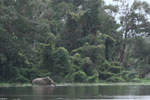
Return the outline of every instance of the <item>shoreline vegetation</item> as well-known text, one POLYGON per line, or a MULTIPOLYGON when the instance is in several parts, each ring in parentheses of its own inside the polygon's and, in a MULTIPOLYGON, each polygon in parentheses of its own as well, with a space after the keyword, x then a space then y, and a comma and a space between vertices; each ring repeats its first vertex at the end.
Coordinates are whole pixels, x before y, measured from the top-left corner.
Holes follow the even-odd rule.
MULTIPOLYGON (((66 83, 58 84, 55 86, 48 86, 50 85, 46 86, 47 87, 53 87, 68 86, 120 86, 129 85, 127 86, 132 85, 130 86, 143 85, 141 86, 146 85, 150 85, 150 82, 138 82, 140 83, 134 82, 125 82, 123 83, 66 83)), ((2 83, 1 85, 0 83, 0 88, 3 87, 45 87, 45 86, 34 85, 34 86, 31 84, 20 84, 18 83, 14 84, 16 83, 12 84, 8 84, 2 83)))
MULTIPOLYGON (((150 85, 150 79, 145 79, 147 78, 143 79, 142 79, 137 82, 106 82, 102 81, 104 82, 94 83, 56 83, 56 86, 97 86, 97 85, 101 86, 105 86, 114 85, 112 86, 117 85, 150 85)), ((33 85, 29 83, 0 83, 0 87, 25 87, 38 86, 38 87, 41 85, 33 85)), ((44 84, 43 86, 45 86, 44 84)), ((53 88, 53 85, 52 86, 53 88)))
POLYGON ((150 6, 147 2, 143 2, 138 0, 134 0, 134 2, 131 6, 124 2, 127 0, 113 0, 119 4, 117 5, 106 5, 103 0, 0 0, 0 83, 7 85, 15 83, 30 83, 33 79, 48 76, 53 79, 57 83, 99 83, 112 82, 116 83, 127 82, 149 82, 150 72, 150 22, 149 18, 150 14, 150 6), (120 17, 116 20, 116 16, 120 17))

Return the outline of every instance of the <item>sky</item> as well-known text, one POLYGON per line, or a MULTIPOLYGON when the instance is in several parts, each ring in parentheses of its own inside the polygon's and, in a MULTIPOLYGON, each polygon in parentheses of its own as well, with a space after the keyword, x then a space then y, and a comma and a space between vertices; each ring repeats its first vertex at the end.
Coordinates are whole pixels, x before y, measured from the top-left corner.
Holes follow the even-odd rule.
MULTIPOLYGON (((106 4, 113 4, 113 0, 104 0, 106 4)), ((127 1, 131 4, 132 4, 134 0, 125 0, 127 1)), ((150 0, 137 0, 140 1, 145 1, 149 3, 150 5, 150 0)))
MULTIPOLYGON (((116 4, 118 2, 113 2, 116 0, 104 0, 107 5, 112 4, 116 4)), ((135 0, 126 0, 129 4, 130 7, 134 1, 135 0)), ((139 1, 145 1, 150 4, 150 0, 136 0, 139 1)), ((116 18, 115 18, 118 23, 119 23, 118 17, 120 16, 118 15, 117 14, 116 18)))

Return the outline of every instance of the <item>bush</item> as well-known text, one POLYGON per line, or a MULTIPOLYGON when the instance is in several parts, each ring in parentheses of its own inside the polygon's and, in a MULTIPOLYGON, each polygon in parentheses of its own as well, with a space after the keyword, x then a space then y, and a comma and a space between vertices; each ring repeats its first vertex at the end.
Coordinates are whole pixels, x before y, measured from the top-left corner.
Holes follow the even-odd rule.
POLYGON ((139 80, 141 81, 139 82, 148 83, 146 82, 150 83, 150 78, 144 78, 139 80))
POLYGON ((10 66, 8 70, 9 75, 8 73, 8 78, 10 81, 10 78, 17 77, 20 75, 20 72, 18 68, 13 66, 10 66))
POLYGON ((111 64, 107 61, 105 61, 100 67, 99 65, 99 70, 102 71, 108 71, 108 70, 111 66, 111 64))
POLYGON ((73 61, 74 64, 78 66, 82 66, 83 64, 83 60, 80 54, 79 53, 75 53, 72 57, 73 61))
POLYGON ((112 64, 110 65, 119 66, 120 66, 120 62, 114 61, 110 63, 112 64))
POLYGON ((113 76, 114 76, 114 74, 108 71, 103 71, 105 72, 99 71, 99 79, 105 80, 110 77, 113 76))
POLYGON ((60 75, 58 76, 59 75, 54 75, 50 78, 52 78, 54 82, 60 83, 64 83, 69 81, 66 79, 67 78, 60 75))
POLYGON ((128 71, 125 71, 121 72, 121 75, 123 79, 127 81, 128 80, 129 80, 128 76, 129 72, 128 71))
POLYGON ((30 80, 29 80, 23 76, 21 74, 20 76, 12 78, 9 82, 12 83, 30 83, 30 80))
POLYGON ((89 76, 88 78, 88 82, 98 82, 99 80, 99 74, 97 70, 95 69, 96 70, 92 70, 92 76, 89 76))
POLYGON ((129 73, 128 76, 128 77, 130 80, 138 77, 137 73, 134 71, 133 71, 129 73))
POLYGON ((110 72, 117 74, 121 72, 122 68, 119 66, 111 66, 109 69, 110 72))
POLYGON ((74 73, 70 76, 74 83, 75 82, 87 82, 87 74, 86 76, 85 72, 81 71, 79 71, 74 73))
POLYGON ((50 72, 47 70, 41 70, 40 69, 39 74, 40 72, 39 77, 44 77, 51 76, 51 72, 50 72))
POLYGON ((38 69, 34 68, 30 69, 26 68, 23 68, 23 70, 22 68, 20 72, 21 74, 22 75, 27 78, 27 79, 32 80, 35 78, 40 77, 40 71, 38 69))
POLYGON ((123 80, 122 77, 117 77, 113 76, 109 78, 105 81, 110 82, 124 82, 124 78, 123 80))
POLYGON ((99 78, 98 80, 98 75, 92 75, 94 76, 89 76, 88 78, 88 82, 98 82, 99 78))
POLYGON ((127 81, 133 81, 131 80, 135 81, 138 77, 137 72, 133 71, 131 72, 127 71, 123 71, 121 74, 122 78, 127 81))
MULTIPOLYGON (((54 76, 55 75, 62 76, 63 77, 67 75, 65 74, 68 74, 70 70, 70 67, 72 63, 71 60, 71 56, 70 56, 68 51, 66 51, 68 50, 63 47, 60 47, 54 52, 52 60, 53 58, 54 62, 53 60, 53 66, 49 66, 50 68, 49 72, 50 70, 54 76)), ((47 62, 49 62, 48 60, 47 62)))
POLYGON ((92 62, 97 64, 101 64, 104 60, 105 59, 105 55, 104 50, 105 52, 105 46, 103 45, 98 45, 94 46, 96 45, 91 45, 87 43, 85 43, 84 46, 78 48, 73 50, 72 52, 75 53, 80 53, 81 57, 85 58, 83 57, 89 57, 92 62))
POLYGON ((134 78, 130 81, 133 82, 139 82, 142 81, 138 78, 134 78))

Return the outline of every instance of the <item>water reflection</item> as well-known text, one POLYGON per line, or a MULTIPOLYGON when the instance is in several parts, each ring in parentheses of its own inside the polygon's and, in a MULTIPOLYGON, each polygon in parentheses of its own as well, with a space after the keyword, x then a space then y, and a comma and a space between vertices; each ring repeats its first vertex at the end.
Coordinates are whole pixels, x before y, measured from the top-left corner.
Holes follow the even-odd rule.
POLYGON ((135 100, 140 99, 144 100, 146 99, 150 100, 150 85, 87 85, 89 86, 85 85, 80 86, 76 85, 68 85, 70 86, 64 85, 64 87, 63 85, 54 87, 48 86, 39 86, 21 87, 0 87, 0 100, 2 100, 5 98, 9 99, 10 100, 14 99, 17 100, 59 100, 57 99, 67 100, 65 99, 72 100, 76 99, 79 100, 84 100, 105 99, 118 99, 116 100, 123 99, 129 99, 127 100, 133 99, 131 100, 137 99, 135 100))
POLYGON ((47 86, 35 86, 37 87, 34 86, 32 87, 31 88, 32 94, 41 95, 45 95, 52 94, 54 90, 55 87, 47 86))

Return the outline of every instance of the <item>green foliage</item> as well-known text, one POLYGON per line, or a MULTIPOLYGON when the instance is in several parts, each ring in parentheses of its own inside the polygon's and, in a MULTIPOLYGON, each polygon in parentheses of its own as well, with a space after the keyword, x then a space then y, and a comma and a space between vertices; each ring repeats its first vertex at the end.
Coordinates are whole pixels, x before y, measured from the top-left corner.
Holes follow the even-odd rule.
POLYGON ((134 80, 132 79, 138 78, 137 72, 130 72, 128 75, 129 80, 134 80))
POLYGON ((97 70, 93 70, 92 73, 93 71, 93 75, 88 77, 88 82, 92 82, 90 83, 95 82, 99 82, 99 76, 98 78, 99 74, 97 70))
POLYGON ((83 60, 83 66, 82 64, 81 68, 88 76, 93 75, 93 71, 95 68, 94 69, 94 64, 93 63, 89 57, 85 57, 83 60))
POLYGON ((113 55, 114 51, 114 48, 115 42, 114 38, 108 35, 105 35, 105 33, 102 37, 103 40, 104 38, 105 50, 105 56, 108 61, 110 61, 114 59, 114 56, 113 58, 114 54, 113 55))
POLYGON ((114 76, 114 74, 108 71, 99 71, 99 79, 104 80, 105 80, 111 77, 112 76, 114 76))
POLYGON ((95 76, 89 76, 88 78, 88 82, 92 83, 94 83, 92 82, 97 83, 99 79, 98 76, 94 75, 95 76))
POLYGON ((82 32, 80 25, 80 17, 81 15, 77 13, 77 14, 72 12, 68 12, 66 15, 67 18, 66 23, 66 28, 65 26, 66 29, 64 33, 63 35, 62 33, 62 37, 64 44, 64 45, 68 50, 72 50, 78 47, 79 47, 79 40, 81 37, 81 30, 82 32))
POLYGON ((109 69, 110 72, 117 74, 117 73, 121 73, 122 69, 120 66, 111 66, 109 69))
POLYGON ((122 78, 127 81, 130 79, 128 77, 129 71, 122 71, 121 74, 122 78))
POLYGON ((113 62, 111 63, 107 61, 105 61, 102 65, 98 67, 99 73, 99 79, 104 80, 106 80, 112 82, 118 82, 116 81, 120 82, 123 81, 123 75, 122 77, 120 73, 123 71, 124 71, 122 67, 121 68, 117 62, 113 62))
POLYGON ((31 81, 23 76, 19 76, 15 78, 13 78, 8 82, 11 83, 29 83, 31 81))
POLYGON ((78 53, 75 53, 73 56, 73 63, 76 65, 81 67, 83 64, 83 58, 80 57, 82 56, 78 53))
POLYGON ((87 82, 87 75, 84 73, 86 72, 80 71, 73 73, 70 77, 73 82, 87 82))
POLYGON ((82 57, 90 57, 90 58, 93 63, 99 64, 103 62, 105 58, 104 52, 105 46, 103 45, 99 45, 95 46, 93 45, 89 45, 87 42, 85 45, 76 49, 72 51, 74 53, 79 52, 80 53, 82 57))
POLYGON ((99 67, 99 71, 103 71, 108 70, 111 66, 112 65, 108 62, 106 61, 100 66, 99 67))
POLYGON ((110 82, 122 82, 126 81, 122 79, 122 77, 113 76, 109 78, 105 81, 110 82))
POLYGON ((149 14, 150 7, 146 2, 136 1, 129 8, 125 3, 124 6, 120 5, 116 6, 112 5, 105 5, 105 2, 102 0, 1 0, 0 3, 0 82, 20 83, 31 82, 34 78, 39 77, 44 77, 48 76, 52 77, 54 81, 59 82, 100 82, 100 80, 109 82, 138 81, 139 76, 143 77, 150 72, 150 52, 149 37, 150 27, 150 22, 148 18, 149 14), (120 15, 120 23, 115 22, 115 16, 118 12, 120 15), (119 9, 119 6, 122 8, 127 8, 125 9, 119 9))
POLYGON ((149 83, 150 82, 150 78, 144 78, 140 80, 140 82, 145 83, 149 83))
POLYGON ((139 77, 137 72, 131 71, 132 72, 128 71, 125 71, 121 72, 121 75, 124 80, 130 82, 128 81, 133 81, 134 82, 138 81, 139 77))
POLYGON ((137 77, 135 78, 134 78, 130 81, 133 82, 140 82, 141 80, 137 77))
POLYGON ((26 68, 22 68, 20 71, 21 75, 22 75, 27 78, 27 79, 32 80, 35 78, 40 77, 40 71, 38 69, 34 68, 30 69, 26 68))
POLYGON ((68 72, 69 74, 70 69, 70 65, 71 63, 69 54, 67 50, 63 47, 59 47, 55 52, 53 56, 54 61, 53 64, 55 66, 51 66, 52 68, 52 73, 56 74, 57 75, 61 75, 62 77, 66 75, 68 72))
POLYGON ((7 60, 8 59, 4 56, 6 55, 0 54, 0 64, 2 64, 6 62, 7 60))
POLYGON ((80 40, 80 42, 83 46, 86 42, 87 43, 91 45, 95 45, 104 44, 104 40, 102 38, 102 33, 97 33, 96 35, 90 34, 80 40))

